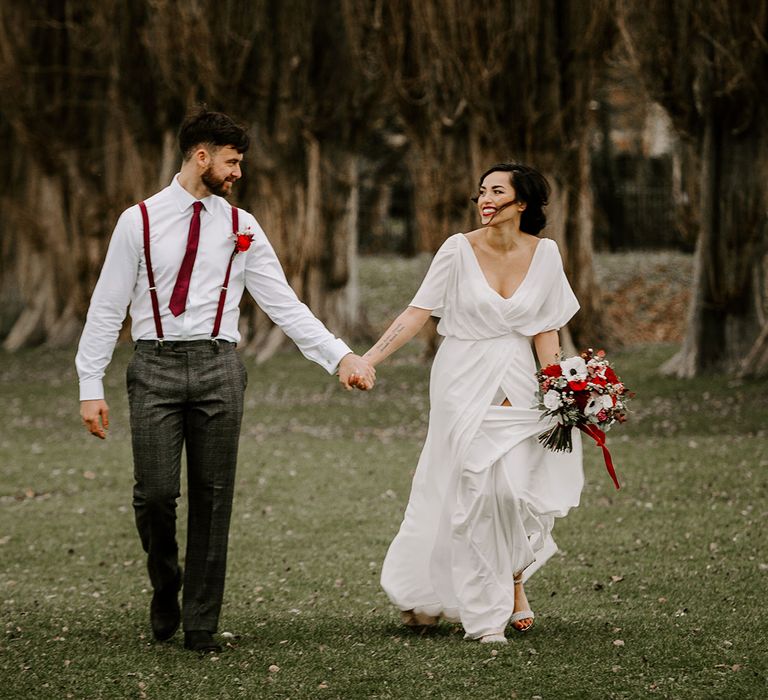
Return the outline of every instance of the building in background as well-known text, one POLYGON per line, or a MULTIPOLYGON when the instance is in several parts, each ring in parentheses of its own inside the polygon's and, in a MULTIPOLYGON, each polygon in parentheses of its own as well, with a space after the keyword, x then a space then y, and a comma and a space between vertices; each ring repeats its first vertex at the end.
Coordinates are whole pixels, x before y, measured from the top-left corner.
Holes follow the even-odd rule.
POLYGON ((690 150, 675 134, 671 121, 665 111, 645 95, 641 85, 622 57, 618 56, 608 65, 598 93, 591 106, 593 116, 592 157, 592 176, 595 199, 595 245, 598 250, 619 250, 645 248, 672 248, 692 250, 695 240, 690 178, 686 179, 684 165, 690 158, 690 150))

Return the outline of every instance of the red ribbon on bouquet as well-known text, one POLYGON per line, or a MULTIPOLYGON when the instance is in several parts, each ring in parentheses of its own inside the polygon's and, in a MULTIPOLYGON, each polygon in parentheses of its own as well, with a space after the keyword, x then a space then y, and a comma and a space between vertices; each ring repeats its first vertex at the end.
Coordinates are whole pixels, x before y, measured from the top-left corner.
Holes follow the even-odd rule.
POLYGON ((606 467, 607 470, 614 483, 617 490, 620 488, 610 453, 605 443, 605 433, 598 428, 593 424, 580 424, 577 426, 582 432, 594 439, 598 447, 602 448, 606 467))

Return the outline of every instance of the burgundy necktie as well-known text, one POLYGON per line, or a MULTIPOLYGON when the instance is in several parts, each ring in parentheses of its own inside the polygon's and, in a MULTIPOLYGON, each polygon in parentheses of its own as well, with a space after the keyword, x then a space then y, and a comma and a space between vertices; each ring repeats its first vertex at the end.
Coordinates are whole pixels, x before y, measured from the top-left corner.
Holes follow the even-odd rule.
POLYGON ((193 215, 190 224, 186 250, 172 294, 169 307, 173 315, 177 317, 185 311, 191 275, 198 247, 200 232, 200 213, 203 205, 199 200, 193 203, 193 215))

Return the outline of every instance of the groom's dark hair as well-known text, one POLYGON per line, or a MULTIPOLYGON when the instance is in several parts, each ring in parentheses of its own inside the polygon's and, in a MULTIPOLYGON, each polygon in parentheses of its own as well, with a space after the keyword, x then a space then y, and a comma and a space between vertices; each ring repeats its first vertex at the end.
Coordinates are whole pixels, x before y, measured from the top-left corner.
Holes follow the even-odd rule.
POLYGON ((214 111, 210 111, 204 106, 202 106, 186 117, 180 127, 178 135, 179 145, 184 161, 190 157, 195 147, 204 144, 216 147, 231 146, 239 153, 244 153, 248 150, 250 139, 246 130, 226 114, 214 111))

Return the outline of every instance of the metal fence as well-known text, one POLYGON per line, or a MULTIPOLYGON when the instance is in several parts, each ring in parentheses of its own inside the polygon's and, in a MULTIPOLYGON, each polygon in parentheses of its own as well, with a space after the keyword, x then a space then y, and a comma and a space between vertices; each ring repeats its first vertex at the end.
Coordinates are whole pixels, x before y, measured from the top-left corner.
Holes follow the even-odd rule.
POLYGON ((647 158, 631 155, 620 155, 607 164, 603 161, 593 163, 593 185, 595 197, 595 243, 598 250, 623 250, 657 248, 668 248, 690 251, 694 245, 685 234, 686 228, 679 219, 680 214, 675 202, 672 169, 672 156, 647 158))

